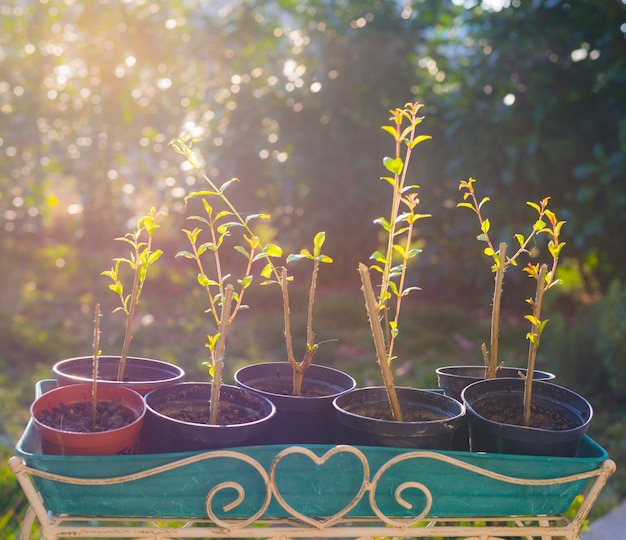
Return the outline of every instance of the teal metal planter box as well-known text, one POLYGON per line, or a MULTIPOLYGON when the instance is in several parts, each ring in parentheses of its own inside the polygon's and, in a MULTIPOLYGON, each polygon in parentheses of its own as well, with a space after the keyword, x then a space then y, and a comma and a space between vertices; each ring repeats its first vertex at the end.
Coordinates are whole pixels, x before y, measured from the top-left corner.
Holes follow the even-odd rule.
POLYGON ((606 451, 588 437, 584 437, 577 457, 567 458, 365 447, 315 445, 300 447, 278 445, 249 447, 201 452, 90 457, 42 455, 38 437, 31 421, 16 447, 16 452, 26 464, 47 510, 59 514, 100 517, 122 517, 210 519, 218 523, 225 519, 257 520, 292 517, 313 524, 338 518, 409 519, 413 522, 427 517, 516 516, 565 513, 578 494, 597 477, 599 468, 608 457, 606 451))

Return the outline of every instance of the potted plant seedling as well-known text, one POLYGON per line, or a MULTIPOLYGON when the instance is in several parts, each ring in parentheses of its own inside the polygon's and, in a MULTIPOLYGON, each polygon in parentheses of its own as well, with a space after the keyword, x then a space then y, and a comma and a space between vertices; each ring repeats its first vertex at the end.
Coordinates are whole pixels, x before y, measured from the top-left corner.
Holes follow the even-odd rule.
MULTIPOLYGON (((197 227, 183 230, 191 249, 182 251, 176 255, 194 261, 198 272, 197 281, 207 294, 209 315, 214 332, 207 334, 206 348, 209 352, 209 361, 202 363, 207 366, 211 379, 210 383, 184 383, 150 392, 146 397, 148 412, 145 431, 149 448, 160 451, 197 450, 251 444, 275 413, 275 407, 270 401, 245 389, 223 384, 223 366, 226 355, 226 346, 230 328, 240 311, 248 307, 244 302, 245 293, 253 282, 252 268, 259 255, 270 257, 279 249, 272 245, 262 247, 258 238, 251 231, 252 220, 269 218, 262 214, 242 216, 225 193, 232 180, 218 188, 207 178, 212 190, 192 193, 186 199, 200 198, 204 214, 190 216, 188 220, 198 223, 197 227), (223 251, 228 245, 243 256, 240 277, 225 268, 223 251), (209 200, 216 197, 226 206, 224 210, 216 210, 209 200)), ((185 139, 178 139, 172 143, 175 149, 185 155, 192 164, 197 163, 185 139)))
POLYGON ((264 269, 265 284, 278 283, 282 294, 284 321, 284 334, 288 361, 257 363, 245 366, 236 372, 235 377, 238 385, 253 390, 271 399, 277 407, 277 414, 271 429, 267 431, 263 442, 278 444, 332 444, 341 442, 341 430, 332 405, 334 398, 356 386, 356 381, 345 373, 325 366, 311 363, 321 344, 315 341, 313 319, 318 271, 321 263, 331 263, 332 259, 321 252, 326 237, 323 231, 315 235, 312 250, 302 249, 300 253, 286 256, 286 265, 302 260, 312 261, 312 273, 308 296, 305 351, 301 360, 296 359, 294 351, 290 312, 289 285, 290 277, 285 266, 277 268, 270 260, 264 269))
MULTIPOLYGON (((179 366, 153 359, 128 357, 129 349, 133 336, 133 332, 137 309, 149 269, 162 256, 162 250, 153 248, 153 236, 159 228, 158 220, 163 214, 152 207, 149 212, 137 220, 135 229, 124 236, 115 239, 130 246, 130 253, 128 257, 115 258, 112 268, 101 273, 111 281, 109 287, 119 299, 120 304, 113 312, 123 312, 125 319, 125 330, 121 356, 104 356, 100 358, 98 375, 103 384, 121 384, 131 387, 143 395, 153 388, 181 381, 185 373, 179 366), (125 284, 127 274, 123 270, 130 270, 130 285, 125 284)), ((53 366, 53 372, 59 385, 83 383, 89 382, 91 375, 91 357, 78 357, 60 361, 53 366)))
POLYGON ((98 303, 95 308, 95 319, 92 362, 93 375, 91 384, 74 384, 55 388, 43 394, 32 403, 31 414, 35 427, 41 438, 43 453, 59 455, 113 455, 134 453, 138 446, 140 433, 145 413, 145 404, 141 395, 132 389, 119 385, 102 385, 98 379, 100 307, 98 303))
POLYGON ((465 412, 463 406, 453 398, 422 390, 396 387, 392 367, 398 335, 402 301, 409 294, 419 288, 407 284, 407 270, 409 263, 420 251, 415 245, 415 226, 418 221, 431 215, 418 213, 419 198, 418 193, 419 186, 408 183, 409 165, 413 149, 430 136, 417 134, 417 128, 424 118, 419 115, 422 103, 407 103, 404 107, 391 110, 390 124, 381 128, 395 139, 395 156, 383 159, 384 166, 390 175, 381 179, 391 186, 391 209, 388 217, 378 218, 375 222, 384 230, 387 241, 383 251, 377 251, 371 257, 374 262, 370 269, 362 263, 359 267, 367 313, 384 386, 357 389, 337 398, 335 402, 348 442, 355 444, 371 444, 383 446, 411 446, 425 448, 447 448, 451 442, 453 433, 465 412), (381 276, 377 294, 370 276, 371 269, 381 276))
MULTIPOLYGON (((235 376, 238 385, 266 396, 271 393, 272 401, 278 401, 276 416, 273 420, 271 429, 265 430, 264 441, 283 442, 278 440, 287 437, 290 441, 300 442, 298 433, 310 438, 314 432, 311 422, 323 423, 324 433, 331 431, 335 419, 331 403, 334 396, 357 385, 354 379, 336 370, 312 364, 313 358, 320 344, 315 342, 315 334, 313 330, 313 311, 319 265, 333 261, 321 252, 325 239, 325 232, 316 234, 312 251, 304 249, 299 253, 286 256, 283 266, 277 262, 283 258, 283 249, 275 243, 262 243, 252 227, 254 220, 269 220, 268 214, 256 214, 244 216, 237 210, 227 195, 226 190, 238 180, 232 179, 219 187, 207 176, 192 148, 193 140, 185 135, 171 142, 174 149, 183 155, 193 167, 199 171, 211 190, 191 193, 189 197, 217 198, 223 204, 225 213, 219 216, 227 221, 218 228, 242 232, 244 245, 234 248, 240 253, 244 254, 251 265, 258 262, 263 264, 260 274, 262 285, 277 284, 281 291, 284 314, 284 333, 288 358, 288 362, 273 362, 268 365, 273 377, 278 375, 280 387, 274 392, 272 387, 268 387, 265 375, 257 373, 256 368, 268 364, 256 364, 251 380, 246 374, 246 367, 239 370, 235 376), (295 358, 290 320, 291 309, 288 285, 293 278, 289 276, 285 266, 301 260, 312 261, 312 273, 307 314, 306 346, 303 359, 299 361, 295 358), (314 401, 307 394, 312 386, 318 388, 323 387, 328 397, 324 413, 318 411, 313 419, 302 421, 303 402, 314 401), (297 420, 291 419, 290 409, 295 405, 297 420), (288 403, 279 398, 287 398, 288 403)), ((247 287, 252 283, 253 277, 251 273, 244 278, 247 287)))
POLYGON ((542 333, 548 321, 542 318, 542 306, 545 292, 560 283, 556 276, 560 253, 565 243, 560 240, 560 233, 565 221, 559 221, 553 211, 547 209, 547 197, 537 209, 542 211, 541 218, 535 225, 536 235, 548 235, 547 249, 552 259, 550 268, 546 263, 528 264, 523 270, 536 281, 536 296, 527 300, 533 312, 525 317, 531 323, 531 330, 525 335, 529 342, 527 367, 523 377, 487 379, 473 383, 462 391, 462 398, 467 407, 470 430, 470 448, 475 451, 489 451, 538 455, 572 456, 576 453, 579 441, 587 430, 592 416, 591 406, 583 397, 570 390, 548 382, 534 380, 534 367, 542 333))
MULTIPOLYGON (((499 333, 500 311, 505 272, 509 266, 518 266, 518 258, 523 254, 527 254, 532 241, 545 227, 544 218, 551 213, 548 207, 549 198, 545 198, 538 203, 527 202, 528 206, 534 209, 538 215, 527 235, 515 234, 517 249, 511 256, 507 256, 507 243, 501 242, 497 249, 490 236, 491 221, 483 215, 483 208, 490 200, 488 196, 479 200, 475 191, 476 180, 470 177, 467 181, 463 180, 459 182, 459 190, 463 191, 463 201, 456 206, 468 208, 474 212, 479 221, 480 233, 476 238, 485 244, 483 252, 490 260, 492 264, 491 269, 494 274, 494 287, 490 331, 490 349, 483 343, 481 347, 484 367, 465 365, 440 367, 436 371, 439 384, 446 394, 459 400, 464 386, 483 378, 508 377, 516 376, 520 372, 524 373, 523 369, 504 366, 499 357, 499 333)), ((534 377, 541 379, 553 379, 554 375, 541 371, 534 371, 534 377)))

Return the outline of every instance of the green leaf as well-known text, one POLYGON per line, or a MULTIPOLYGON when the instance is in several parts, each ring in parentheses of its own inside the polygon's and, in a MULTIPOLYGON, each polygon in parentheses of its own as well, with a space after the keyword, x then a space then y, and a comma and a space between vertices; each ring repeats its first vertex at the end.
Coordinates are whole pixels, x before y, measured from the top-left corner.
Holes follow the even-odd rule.
POLYGON ((124 294, 123 293, 123 286, 121 282, 117 281, 113 284, 109 284, 108 288, 120 295, 124 294))
POLYGON ((220 234, 224 234, 228 232, 230 228, 237 227, 241 227, 243 226, 240 222, 232 221, 220 225, 217 229, 217 230, 220 234))
POLYGON ((316 257, 321 253, 321 249, 325 241, 326 235, 325 231, 320 231, 315 235, 314 240, 314 256, 316 257))
POLYGON ((373 223, 380 225, 388 232, 391 230, 391 226, 387 219, 383 217, 382 217, 375 219, 373 223))
POLYGON ((386 261, 386 257, 379 251, 375 251, 370 257, 370 259, 384 264, 386 261))
POLYGON ((282 250, 278 245, 272 244, 268 244, 263 248, 263 252, 266 256, 273 257, 278 257, 282 256, 282 250))
POLYGON ((392 281, 389 281, 388 286, 396 296, 400 296, 399 293, 396 283, 392 281))
POLYGON ((396 253, 400 255, 400 257, 404 258, 406 257, 406 253, 405 249, 401 246, 396 244, 397 245, 393 245, 393 249, 396 253))
POLYGON ((241 254, 247 259, 251 258, 250 257, 250 253, 242 246, 236 245, 233 249, 237 252, 241 254))
POLYGON ((402 159, 398 158, 394 158, 384 157, 383 162, 385 168, 396 175, 401 174, 404 166, 402 159))
POLYGON ((222 218, 222 217, 231 216, 232 214, 232 212, 224 210, 220 212, 215 216, 214 221, 216 221, 222 218))
POLYGON ((272 275, 272 273, 273 267, 271 263, 267 263, 261 272, 261 276, 266 279, 269 279, 272 275))
POLYGON ((326 255, 320 255, 317 259, 322 263, 333 263, 333 259, 330 257, 326 255))
POLYGON ((247 276, 243 278, 236 281, 244 288, 244 289, 248 287, 252 284, 253 280, 253 276, 247 276))
POLYGON ((527 201, 529 202, 526 202, 527 205, 533 208, 539 213, 541 213, 541 210, 539 205, 533 202, 527 201))
POLYGON ((402 296, 407 296, 410 292, 415 291, 419 291, 423 290, 421 288, 416 286, 406 288, 402 293, 402 296))
POLYGON ((382 129, 393 136, 395 140, 397 136, 397 131, 394 127, 385 125, 380 127, 382 129))
POLYGON ((525 315, 525 317, 524 318, 528 320, 531 324, 535 326, 539 326, 541 322, 541 321, 532 315, 525 315))
POLYGON ((397 325, 398 324, 394 321, 390 321, 390 323, 389 324, 392 336, 396 337, 397 336, 399 331, 397 325))
POLYGON ((286 259, 287 264, 301 260, 307 258, 312 258, 300 253, 302 254, 290 254, 286 259))
POLYGON ((197 280, 198 282, 201 286, 206 287, 210 285, 211 284, 211 280, 204 274, 199 273, 197 276, 197 280))
POLYGON ((473 205, 469 203, 463 202, 459 202, 458 204, 457 202, 457 207, 465 207, 475 212, 476 211, 473 205))
POLYGON ((245 220, 246 224, 250 221, 256 219, 262 219, 266 220, 270 219, 270 215, 268 214, 263 214, 259 213, 257 214, 253 214, 246 217, 245 220))
POLYGON ((220 186, 219 191, 220 193, 224 193, 229 186, 239 181, 238 178, 233 178, 231 179, 220 186))
MULTIPOLYGON (((187 219, 191 221, 199 221, 208 226, 210 226, 210 222, 205 217, 193 215, 194 216, 189 216, 187 219)), ((201 230, 197 228, 192 232, 195 232, 195 237, 198 237, 197 236, 200 231, 201 230)), ((188 236, 190 236, 190 240, 191 240, 191 236, 189 235, 193 235, 189 231, 183 230, 183 232, 186 232, 188 236)))
POLYGON ((218 195, 218 192, 212 191, 200 191, 196 192, 192 192, 188 194, 185 198, 186 203, 189 199, 197 197, 213 196, 218 195))
POLYGON ((490 223, 489 219, 484 219, 482 223, 481 224, 481 228, 482 232, 486 234, 489 231, 490 227, 490 223))
POLYGON ((421 135, 417 137, 412 141, 407 142, 407 146, 410 148, 413 148, 418 144, 424 141, 429 140, 433 137, 426 135, 421 135))
POLYGON ((556 248, 553 241, 549 241, 548 248, 552 257, 555 259, 559 259, 560 252, 565 244, 565 242, 561 242, 556 248))
POLYGON ((146 262, 146 264, 150 265, 157 261, 162 255, 163 251, 159 249, 158 249, 151 253, 146 262))

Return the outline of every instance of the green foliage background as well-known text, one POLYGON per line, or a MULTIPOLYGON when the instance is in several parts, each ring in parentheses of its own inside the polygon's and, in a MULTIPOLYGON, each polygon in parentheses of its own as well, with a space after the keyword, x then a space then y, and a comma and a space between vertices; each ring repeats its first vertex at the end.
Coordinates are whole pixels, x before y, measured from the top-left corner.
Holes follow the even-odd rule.
MULTIPOLYGON (((622 1, 503 0, 503 10, 483 9, 480 1, 296 0, 191 0, 100 2, 6 0, 0 7, 0 344, 2 430, 9 449, 26 422, 34 381, 48 377, 50 365, 61 357, 82 355, 90 343, 92 305, 99 300, 106 315, 114 303, 100 274, 120 252, 113 239, 124 234, 151 205, 169 210, 159 241, 166 254, 146 286, 132 353, 175 361, 199 378, 204 339, 203 299, 194 287, 194 270, 173 255, 184 247, 185 194, 196 188, 195 179, 166 144, 184 129, 203 138, 197 146, 218 184, 236 175, 242 180, 234 192, 241 209, 271 213, 273 225, 265 232, 297 252, 317 230, 327 231, 326 251, 336 262, 320 274, 322 302, 316 315, 319 339, 341 338, 322 361, 350 370, 362 383, 377 381, 355 267, 379 246, 372 219, 385 213, 382 156, 392 153, 379 126, 386 122, 389 109, 415 99, 426 103, 424 130, 434 137, 417 151, 413 182, 421 185, 422 210, 434 216, 419 225, 424 251, 411 276, 422 289, 403 335, 403 357, 396 366, 409 385, 434 385, 433 367, 446 363, 480 363, 479 344, 484 341, 493 277, 475 239, 476 225, 470 213, 456 209, 458 180, 474 176, 492 201, 489 210, 493 227, 506 242, 530 219, 525 202, 549 196, 559 219, 566 219, 563 277, 567 284, 545 312, 556 313, 545 332, 542 361, 565 383, 590 393, 595 403, 616 404, 597 413, 599 437, 614 455, 624 452, 623 386, 626 338, 622 328, 626 254, 622 231, 626 230, 626 4, 622 1)), ((280 317, 255 317, 253 308, 244 321, 231 364, 282 355, 280 317)), ((524 333, 518 326, 531 285, 511 271, 504 300, 512 333, 507 364, 524 361, 524 333)), ((122 326, 114 314, 103 320, 104 351, 113 354, 121 346, 122 326)), ((279 300, 263 292, 250 300, 271 313, 279 300)), ((20 509, 19 503, 2 491, 2 509, 20 509)), ((621 479, 610 496, 618 499, 626 490, 621 479)))

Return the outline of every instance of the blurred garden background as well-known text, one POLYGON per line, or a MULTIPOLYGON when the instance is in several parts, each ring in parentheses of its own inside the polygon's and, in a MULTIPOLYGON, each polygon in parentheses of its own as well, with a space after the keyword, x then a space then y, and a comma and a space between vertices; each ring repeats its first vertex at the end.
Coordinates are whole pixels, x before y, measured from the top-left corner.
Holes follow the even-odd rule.
MULTIPOLYGON (((356 267, 379 247, 375 219, 388 212, 382 158, 394 152, 392 139, 380 129, 392 109, 410 101, 424 102, 422 132, 433 137, 416 148, 410 182, 421 185, 419 211, 433 216, 419 222, 421 255, 411 271, 411 281, 422 289, 408 299, 395 368, 402 385, 436 387, 436 366, 481 363, 480 343, 488 340, 493 274, 480 242, 476 216, 460 207, 459 179, 477 178, 476 191, 492 200, 484 207, 494 239, 511 243, 516 232, 526 233, 537 215, 524 203, 548 197, 559 219, 565 220, 560 276, 565 284, 547 296, 544 313, 550 320, 541 342, 539 368, 556 373, 557 381, 584 394, 596 408, 591 434, 618 463, 618 470, 595 509, 598 517, 626 496, 626 380, 626 2, 622 0, 170 0, 5 0, 0 7, 0 396, 1 419, 0 526, 4 538, 13 538, 27 504, 5 463, 26 423, 36 380, 48 378, 55 360, 90 354, 94 303, 103 304, 102 353, 120 354, 124 325, 103 272, 129 251, 118 241, 151 206, 167 212, 154 243, 165 253, 152 270, 143 292, 131 354, 174 362, 184 367, 190 379, 205 379, 206 304, 192 262, 174 256, 188 245, 182 230, 195 209, 185 205, 185 195, 205 187, 168 143, 184 131, 200 140, 194 144, 217 184, 238 177, 229 192, 244 211, 271 214, 262 234, 293 252, 311 246, 315 232, 326 231, 325 251, 335 262, 322 268, 314 325, 323 345, 315 360, 348 371, 362 384, 379 382, 356 267)), ((247 310, 233 330, 225 379, 246 362, 284 359, 280 296, 270 286, 250 291, 247 310)), ((515 267, 507 272, 500 357, 509 366, 525 365, 527 298, 533 294, 533 283, 515 267)), ((296 322, 303 320, 308 283, 297 275, 292 290, 296 322)))

